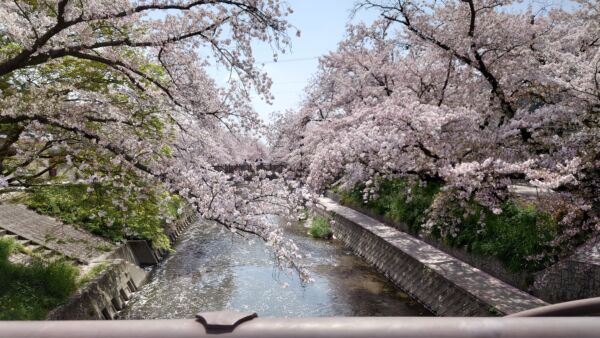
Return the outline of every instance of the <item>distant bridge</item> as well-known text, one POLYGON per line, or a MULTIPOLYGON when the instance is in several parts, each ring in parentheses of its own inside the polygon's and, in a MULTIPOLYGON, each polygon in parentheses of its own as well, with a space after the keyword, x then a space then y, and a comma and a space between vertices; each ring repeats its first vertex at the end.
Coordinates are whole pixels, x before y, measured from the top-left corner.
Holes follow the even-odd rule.
POLYGON ((254 173, 260 171, 269 171, 275 173, 281 173, 287 168, 287 164, 283 163, 260 163, 256 164, 248 163, 243 163, 241 164, 223 164, 212 166, 215 170, 229 174, 232 174, 238 172, 245 172, 254 173))

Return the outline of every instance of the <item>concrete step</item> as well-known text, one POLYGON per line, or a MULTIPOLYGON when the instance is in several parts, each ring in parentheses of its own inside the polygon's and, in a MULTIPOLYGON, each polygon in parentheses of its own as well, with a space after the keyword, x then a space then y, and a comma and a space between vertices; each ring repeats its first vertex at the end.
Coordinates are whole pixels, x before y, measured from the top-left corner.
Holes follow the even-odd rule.
POLYGON ((44 257, 49 257, 53 255, 55 253, 51 250, 50 250, 43 248, 45 249, 40 250, 39 253, 44 257))
POLYGON ((28 255, 21 253, 14 253, 9 257, 9 261, 14 264, 27 264, 31 261, 31 257, 28 256, 28 255))
POLYGON ((33 252, 37 252, 35 251, 41 250, 39 249, 43 247, 40 245, 30 243, 30 244, 27 245, 27 248, 31 250, 33 252))
POLYGON ((24 239, 17 239, 17 242, 23 246, 28 246, 31 242, 30 240, 24 239))

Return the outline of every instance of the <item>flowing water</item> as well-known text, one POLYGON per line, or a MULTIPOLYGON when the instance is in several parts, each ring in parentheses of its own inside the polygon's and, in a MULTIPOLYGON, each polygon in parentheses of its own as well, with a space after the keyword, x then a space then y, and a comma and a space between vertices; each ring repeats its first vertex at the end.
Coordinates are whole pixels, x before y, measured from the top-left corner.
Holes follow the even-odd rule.
POLYGON ((308 268, 313 281, 307 284, 302 282, 296 272, 289 270, 280 270, 274 264, 272 253, 267 245, 259 239, 242 237, 231 233, 216 225, 201 221, 188 228, 175 248, 176 252, 163 261, 150 275, 150 282, 138 291, 119 316, 124 319, 146 319, 191 318, 198 312, 227 310, 253 311, 262 316, 296 317, 315 316, 409 316, 430 315, 424 308, 412 300, 359 258, 355 256, 338 241, 315 240, 306 235, 306 230, 300 223, 285 227, 287 235, 291 236, 302 252, 311 254, 300 261, 308 268))

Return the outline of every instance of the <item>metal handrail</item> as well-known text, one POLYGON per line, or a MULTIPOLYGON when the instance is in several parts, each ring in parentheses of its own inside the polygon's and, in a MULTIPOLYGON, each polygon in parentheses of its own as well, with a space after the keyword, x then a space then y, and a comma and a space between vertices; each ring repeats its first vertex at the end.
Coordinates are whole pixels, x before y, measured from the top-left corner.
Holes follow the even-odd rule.
POLYGON ((109 321, 50 321, 28 322, 0 322, 0 338, 68 338, 72 337, 85 338, 114 338, 118 337, 137 338, 194 338, 216 336, 220 338, 239 337, 283 338, 288 337, 358 337, 381 338, 386 337, 415 338, 434 338, 513 337, 517 338, 534 337, 556 338, 560 337, 579 338, 595 338, 600 336, 600 320, 592 317, 562 318, 517 318, 513 317, 459 318, 446 317, 442 318, 426 317, 343 317, 321 318, 269 318, 265 317, 248 320, 239 324, 231 331, 207 331, 204 325, 197 321, 189 319, 179 320, 109 321))
MULTIPOLYGON (((540 307, 505 316, 508 317, 557 317, 582 316, 600 314, 600 297, 592 298, 577 300, 555 304, 540 307)), ((600 336, 600 331, 598 335, 600 336)))
POLYGON ((565 316, 582 316, 600 313, 600 297, 550 305, 521 312, 504 317, 487 318, 475 317, 447 317, 443 318, 427 317, 358 317, 282 318, 258 318, 254 312, 243 313, 230 311, 199 313, 194 320, 78 321, 0 321, 0 338, 66 338, 75 337, 114 338, 119 337, 138 338, 157 338, 170 337, 177 338, 218 336, 222 338, 235 337, 325 337, 329 338, 346 337, 433 337, 455 338, 488 337, 562 337, 577 338, 600 337, 600 320, 593 317, 580 317, 574 318, 565 316))

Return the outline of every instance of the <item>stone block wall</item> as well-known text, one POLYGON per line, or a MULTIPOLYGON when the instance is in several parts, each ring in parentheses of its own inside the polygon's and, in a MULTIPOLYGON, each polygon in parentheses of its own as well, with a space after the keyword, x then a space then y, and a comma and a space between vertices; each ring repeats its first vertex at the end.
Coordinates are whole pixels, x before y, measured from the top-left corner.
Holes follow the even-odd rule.
POLYGON ((577 249, 575 253, 571 256, 561 260, 556 264, 536 274, 535 281, 533 287, 533 293, 537 296, 550 302, 554 303, 594 297, 600 297, 600 237, 591 240, 577 249))
POLYGON ((336 237, 352 248, 355 253, 364 259, 382 273, 405 292, 425 306, 430 311, 439 316, 490 316, 495 314, 489 305, 479 301, 437 274, 416 260, 400 251, 396 250, 388 243, 382 239, 372 235, 366 230, 339 217, 333 217, 335 221, 332 227, 336 237))
POLYGON ((567 259, 560 262, 538 274, 534 283, 533 292, 535 295, 552 303, 556 303, 580 299, 596 297, 600 297, 600 266, 590 264, 567 259))
MULTIPOLYGON (((150 264, 157 264, 169 254, 166 250, 154 249, 145 241, 134 241, 130 243, 126 243, 108 255, 111 263, 103 272, 69 298, 67 302, 50 312, 46 319, 53 320, 114 320, 118 313, 126 304, 132 294, 145 283, 149 272, 139 267, 150 264)), ((165 227, 165 231, 170 239, 171 243, 175 243, 184 230, 198 220, 198 215, 189 208, 180 219, 165 227)))
POLYGON ((491 276, 405 233, 399 231, 346 207, 341 206, 329 199, 320 199, 324 209, 315 208, 316 212, 326 215, 334 220, 332 227, 335 237, 342 241, 358 255, 374 266, 400 288, 437 315, 442 316, 489 316, 510 314, 545 305, 546 303, 491 276))
MULTIPOLYGON (((530 291, 532 282, 534 278, 533 274, 525 272, 517 272, 511 271, 499 260, 494 257, 476 255, 459 248, 454 248, 447 245, 438 239, 428 236, 418 236, 419 239, 485 272, 505 282, 522 290, 526 290, 530 291)), ((406 224, 391 221, 380 215, 378 215, 367 209, 357 206, 352 206, 351 208, 403 232, 411 234, 410 230, 406 224)), ((327 197, 335 201, 339 202, 339 196, 329 190, 326 194, 327 197)), ((417 236, 415 233, 411 235, 417 236)))
POLYGON ((50 320, 83 320, 114 319, 118 311, 122 309, 125 303, 134 292, 144 283, 148 273, 144 270, 124 260, 115 260, 99 275, 68 299, 66 303, 51 311, 47 317, 50 320))

